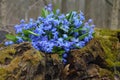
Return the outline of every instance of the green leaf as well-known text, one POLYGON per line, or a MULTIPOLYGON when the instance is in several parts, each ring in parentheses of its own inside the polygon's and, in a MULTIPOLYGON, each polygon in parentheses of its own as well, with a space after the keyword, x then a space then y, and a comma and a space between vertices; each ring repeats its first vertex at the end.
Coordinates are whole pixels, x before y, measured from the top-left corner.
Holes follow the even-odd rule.
POLYGON ((53 10, 53 13, 56 14, 56 11, 58 8, 56 5, 53 10))
POLYGON ((91 35, 93 35, 94 38, 95 36, 95 32, 91 35))
POLYGON ((85 30, 81 25, 80 27, 74 30, 74 32, 77 32, 85 30))
POLYGON ((73 16, 72 11, 66 16, 67 20, 71 20, 71 19, 73 16))
POLYGON ((55 46, 54 45, 52 53, 53 52, 54 53, 58 53, 59 55, 59 56, 63 54, 65 52, 62 48, 55 46))
POLYGON ((85 30, 85 31, 87 30, 83 27, 84 25, 84 23, 82 23, 80 27, 74 30, 74 32, 77 32, 85 30))
POLYGON ((42 10, 42 14, 41 12, 42 17, 46 17, 49 13, 47 10, 43 9, 42 10))
POLYGON ((56 14, 56 9, 55 10, 54 8, 53 13, 56 14))
POLYGON ((62 60, 62 54, 66 51, 62 50, 57 52, 59 55, 60 60, 62 60))
POLYGON ((16 42, 17 39, 16 36, 8 34, 7 33, 6 38, 13 41, 14 42, 16 42))
POLYGON ((53 13, 56 14, 56 11, 59 7, 59 5, 54 5, 56 4, 52 3, 53 5, 53 13))
POLYGON ((67 36, 69 37, 64 39, 67 40, 68 40, 68 41, 72 39, 74 37, 71 36, 67 36))
POLYGON ((58 52, 60 56, 66 51, 63 50, 59 51, 58 52))
POLYGON ((54 46, 53 49, 53 51, 51 52, 55 53, 63 49, 59 48, 61 47, 54 46))
POLYGON ((26 41, 30 41, 31 42, 30 38, 23 36, 22 39, 26 41))
POLYGON ((36 36, 40 36, 39 35, 29 30, 23 30, 24 35, 27 36, 30 34, 32 34, 36 36))
POLYGON ((87 33, 80 36, 79 39, 81 40, 85 38, 89 33, 87 31, 87 33))

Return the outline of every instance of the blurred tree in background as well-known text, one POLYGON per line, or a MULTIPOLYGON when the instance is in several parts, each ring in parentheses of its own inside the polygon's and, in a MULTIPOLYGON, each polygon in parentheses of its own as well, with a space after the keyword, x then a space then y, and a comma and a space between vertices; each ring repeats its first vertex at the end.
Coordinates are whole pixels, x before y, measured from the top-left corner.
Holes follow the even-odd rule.
POLYGON ((119 24, 119 20, 118 19, 120 18, 118 18, 120 14, 119 15, 120 4, 120 0, 113 0, 112 15, 111 18, 111 29, 117 29, 119 24))
POLYGON ((85 13, 86 19, 91 18, 93 19, 96 26, 97 27, 101 28, 105 28, 118 29, 120 25, 120 5, 120 0, 0 0, 0 25, 1 29, 5 29, 11 31, 12 31, 14 25, 18 23, 19 23, 20 19, 26 19, 24 20, 28 21, 30 17, 31 18, 36 19, 39 15, 40 17, 41 10, 46 4, 51 3, 52 3, 54 7, 59 7, 57 8, 61 9, 61 12, 66 13, 73 10, 80 11, 80 10, 85 13))

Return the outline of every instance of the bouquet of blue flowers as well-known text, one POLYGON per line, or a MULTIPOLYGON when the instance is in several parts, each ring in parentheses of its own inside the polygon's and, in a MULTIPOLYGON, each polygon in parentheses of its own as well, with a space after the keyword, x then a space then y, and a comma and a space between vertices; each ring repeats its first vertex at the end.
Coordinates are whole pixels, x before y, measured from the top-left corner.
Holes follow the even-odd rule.
POLYGON ((45 53, 58 53, 59 55, 62 59, 65 64, 67 61, 66 59, 68 55, 68 52, 73 49, 83 48, 93 37, 94 31, 94 27, 92 19, 90 19, 86 22, 85 23, 85 18, 83 13, 81 12, 79 13, 75 11, 71 11, 70 13, 64 14, 60 13, 60 9, 52 11, 52 6, 50 3, 49 5, 45 7, 42 11, 41 16, 36 20, 30 19, 29 23, 27 23, 23 20, 21 20, 19 25, 15 25, 15 30, 16 34, 15 36, 8 34, 10 35, 6 35, 6 36, 10 41, 5 42, 5 45, 10 45, 14 43, 19 43, 28 41, 32 44, 34 48, 45 53))

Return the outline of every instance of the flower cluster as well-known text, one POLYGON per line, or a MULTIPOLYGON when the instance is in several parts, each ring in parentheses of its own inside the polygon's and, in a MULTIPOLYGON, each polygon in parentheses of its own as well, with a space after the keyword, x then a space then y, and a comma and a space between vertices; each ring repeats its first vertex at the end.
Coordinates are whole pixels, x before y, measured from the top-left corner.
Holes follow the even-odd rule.
POLYGON ((51 5, 47 6, 42 11, 42 16, 38 17, 38 19, 36 20, 30 19, 29 23, 27 23, 23 20, 20 21, 20 24, 15 26, 15 31, 17 35, 16 36, 8 35, 6 36, 7 38, 12 40, 14 42, 6 42, 5 45, 8 45, 13 43, 19 43, 27 41, 30 41, 34 48, 40 51, 47 53, 59 53, 60 57, 62 57, 63 62, 66 63, 67 63, 67 60, 68 52, 73 49, 82 48, 93 38, 94 28, 93 22, 90 18, 87 22, 85 22, 85 18, 83 13, 81 11, 80 13, 73 11, 67 14, 62 14, 59 9, 55 11, 51 11, 53 10, 48 7, 50 6, 51 8, 51 5))

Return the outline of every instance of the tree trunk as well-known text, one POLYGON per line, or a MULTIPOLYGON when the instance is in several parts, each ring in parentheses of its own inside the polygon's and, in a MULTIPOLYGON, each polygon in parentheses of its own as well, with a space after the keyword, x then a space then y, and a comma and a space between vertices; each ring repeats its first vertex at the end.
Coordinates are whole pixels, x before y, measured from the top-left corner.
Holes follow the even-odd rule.
POLYGON ((43 0, 45 6, 46 4, 47 6, 47 1, 45 0, 43 0))
POLYGON ((6 0, 1 0, 0 4, 1 6, 1 23, 2 27, 6 26, 6 15, 7 11, 6 8, 7 8, 6 4, 6 0))
POLYGON ((115 29, 114 30, 118 28, 118 22, 119 24, 118 20, 119 12, 120 0, 113 0, 113 5, 111 18, 111 29, 115 29))
POLYGON ((62 0, 61 3, 61 11, 62 13, 66 13, 67 11, 67 0, 62 0))
POLYGON ((0 29, 1 27, 1 20, 2 22, 1 15, 1 0, 0 1, 0 29))
POLYGON ((85 0, 85 11, 84 9, 86 20, 88 20, 89 19, 91 14, 90 15, 91 11, 91 1, 89 0, 85 0))
POLYGON ((78 11, 79 11, 80 4, 80 0, 76 0, 75 3, 75 10, 78 11))

